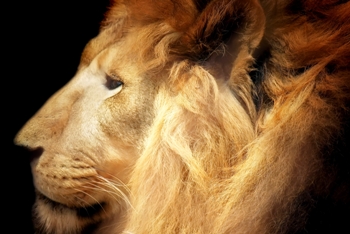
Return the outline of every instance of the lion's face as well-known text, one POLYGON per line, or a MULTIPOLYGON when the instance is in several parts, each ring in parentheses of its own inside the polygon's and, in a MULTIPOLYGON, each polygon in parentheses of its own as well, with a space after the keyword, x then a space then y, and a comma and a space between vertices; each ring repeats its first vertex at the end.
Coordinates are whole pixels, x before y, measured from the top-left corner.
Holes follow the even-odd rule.
POLYGON ((95 51, 99 42, 105 40, 105 35, 101 35, 86 47, 84 54, 97 54, 86 62, 83 58, 78 71, 74 78, 64 87, 51 97, 32 119, 28 122, 18 134, 15 141, 33 151, 34 156, 31 164, 35 188, 38 194, 35 206, 37 223, 44 226, 44 232, 55 230, 59 233, 67 233, 73 230, 79 233, 80 227, 98 223, 101 219, 108 220, 112 215, 116 217, 120 211, 124 209, 128 194, 126 185, 131 167, 142 149, 143 139, 153 118, 153 104, 158 82, 154 79, 148 78, 146 73, 137 67, 134 60, 137 54, 130 56, 124 48, 129 48, 132 41, 127 37, 102 49, 98 46, 99 51, 95 51))

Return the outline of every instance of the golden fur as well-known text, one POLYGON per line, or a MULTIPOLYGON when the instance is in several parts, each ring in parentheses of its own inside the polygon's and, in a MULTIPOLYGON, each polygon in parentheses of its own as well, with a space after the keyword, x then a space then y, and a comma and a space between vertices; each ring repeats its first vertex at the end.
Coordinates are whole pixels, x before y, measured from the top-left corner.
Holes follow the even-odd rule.
POLYGON ((38 233, 237 233, 299 233, 317 231, 311 225, 317 200, 324 197, 346 208, 350 205, 349 179, 346 173, 350 155, 338 143, 344 140, 349 117, 350 85, 350 1, 324 0, 289 1, 279 0, 176 0, 114 0, 102 24, 100 34, 89 42, 83 53, 78 71, 72 81, 55 94, 22 129, 15 138, 16 144, 26 147, 36 155, 31 164, 37 195, 34 218, 38 233))

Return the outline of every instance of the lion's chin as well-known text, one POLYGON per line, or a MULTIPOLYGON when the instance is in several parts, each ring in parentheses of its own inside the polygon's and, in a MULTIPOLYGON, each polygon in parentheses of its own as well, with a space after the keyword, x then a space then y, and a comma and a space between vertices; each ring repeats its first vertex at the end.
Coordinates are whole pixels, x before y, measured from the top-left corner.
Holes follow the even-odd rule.
POLYGON ((105 211, 109 209, 108 208, 107 204, 103 202, 97 203, 84 207, 69 207, 63 204, 54 201, 45 196, 41 192, 37 191, 36 201, 33 208, 34 227, 35 227, 37 233, 72 233, 70 234, 79 233, 94 233, 94 232, 103 220, 101 219, 106 219, 109 213, 105 211))

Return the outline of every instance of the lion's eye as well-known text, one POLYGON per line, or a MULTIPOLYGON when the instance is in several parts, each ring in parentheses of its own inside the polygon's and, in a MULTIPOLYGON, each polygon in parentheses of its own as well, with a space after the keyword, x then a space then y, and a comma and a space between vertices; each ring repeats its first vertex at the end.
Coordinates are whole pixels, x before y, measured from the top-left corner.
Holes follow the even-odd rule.
POLYGON ((124 83, 121 81, 113 77, 112 79, 112 77, 107 75, 106 78, 106 82, 105 86, 110 90, 113 90, 118 88, 122 89, 120 88, 122 87, 124 83))

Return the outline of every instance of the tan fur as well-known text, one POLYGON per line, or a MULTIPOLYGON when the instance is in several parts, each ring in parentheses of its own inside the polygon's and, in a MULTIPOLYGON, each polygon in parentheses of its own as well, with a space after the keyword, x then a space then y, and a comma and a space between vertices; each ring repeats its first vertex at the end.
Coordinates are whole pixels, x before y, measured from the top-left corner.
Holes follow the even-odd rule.
MULTIPOLYGON (((348 110, 350 98, 350 2, 326 1, 231 0, 193 1, 115 0, 107 14, 98 36, 89 42, 83 53, 78 72, 72 81, 55 94, 22 129, 16 137, 15 142, 40 155, 31 162, 34 181, 38 194, 35 206, 35 221, 38 233, 80 233, 89 230, 94 233, 229 233, 250 234, 293 233, 304 230, 312 204, 312 198, 325 195, 335 183, 335 176, 329 174, 334 168, 326 163, 333 158, 334 147, 349 116, 348 110), (108 89, 110 80, 123 81, 122 87, 108 89), (98 210, 82 217, 79 211, 94 207, 98 210), (262 65, 255 67, 259 59, 263 60, 262 65)), ((342 196, 347 196, 346 190, 341 190, 342 196)))

